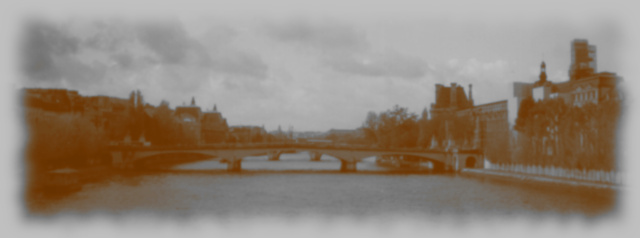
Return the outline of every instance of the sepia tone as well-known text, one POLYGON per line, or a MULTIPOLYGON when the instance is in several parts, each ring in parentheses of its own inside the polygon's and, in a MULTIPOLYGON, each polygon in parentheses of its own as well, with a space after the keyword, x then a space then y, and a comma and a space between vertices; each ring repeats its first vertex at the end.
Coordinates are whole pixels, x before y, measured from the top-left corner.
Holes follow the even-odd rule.
MULTIPOLYGON (((162 216, 204 215, 222 218, 271 216, 284 217, 357 217, 474 215, 542 217, 572 217, 576 214, 587 219, 616 216, 620 191, 626 182, 620 167, 618 141, 625 100, 621 86, 625 80, 615 72, 599 71, 597 53, 609 50, 577 37, 558 43, 569 47, 564 59, 569 65, 561 79, 547 75, 548 64, 544 58, 529 67, 537 68, 536 79, 523 78, 499 83, 512 88, 508 98, 496 98, 487 81, 457 82, 452 75, 443 81, 429 80, 425 62, 397 53, 371 53, 371 57, 360 60, 360 38, 341 40, 312 33, 304 21, 270 27, 264 37, 278 39, 286 45, 309 44, 328 56, 319 61, 330 76, 348 74, 400 83, 425 91, 420 102, 423 110, 414 112, 378 90, 374 100, 390 101, 394 105, 383 110, 363 108, 367 100, 337 102, 321 97, 329 106, 305 105, 297 121, 328 127, 321 130, 299 130, 289 117, 266 100, 280 97, 280 91, 258 90, 276 74, 285 82, 301 80, 270 67, 258 54, 229 43, 243 31, 221 28, 193 39, 181 21, 146 22, 133 24, 104 20, 86 21, 76 25, 46 20, 32 19, 23 26, 24 36, 20 51, 22 56, 21 69, 26 86, 20 90, 27 139, 24 152, 25 171, 23 197, 25 211, 29 216, 51 218, 64 213, 126 215, 139 212, 162 216), (252 94, 251 103, 233 104, 236 98, 207 92, 208 84, 191 81, 219 82, 227 92, 242 88, 252 94), (340 113, 354 108, 368 112, 357 116, 360 126, 345 128, 340 124, 322 123, 354 119, 340 113), (320 119, 309 111, 321 111, 341 119, 320 119), (183 104, 166 101, 164 96, 181 98, 183 104), (206 103, 201 103, 196 91, 207 95, 206 103), (232 115, 243 122, 234 121, 224 110, 235 110, 232 115), (344 53, 352 43, 355 56, 344 53), (144 84, 126 83, 146 77, 144 84), (104 80, 92 86, 94 77, 104 80), (206 45, 203 39, 217 42, 206 45), (262 118, 277 118, 266 123, 262 118), (61 80, 55 85, 52 78, 61 80)), ((305 91, 293 99, 302 100, 315 90, 321 95, 349 98, 368 87, 348 88, 339 82, 330 81, 336 91, 322 91, 318 88, 294 87, 280 90, 305 91)), ((328 33, 351 32, 350 28, 336 27, 328 33)))

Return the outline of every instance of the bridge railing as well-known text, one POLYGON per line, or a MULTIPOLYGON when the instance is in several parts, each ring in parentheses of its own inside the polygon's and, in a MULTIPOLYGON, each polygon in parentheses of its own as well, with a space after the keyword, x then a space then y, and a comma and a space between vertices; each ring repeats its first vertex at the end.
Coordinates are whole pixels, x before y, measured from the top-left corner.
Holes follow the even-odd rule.
MULTIPOLYGON (((161 146, 155 145, 147 146, 136 144, 125 144, 111 145, 110 150, 186 150, 209 149, 327 149, 350 150, 383 151, 396 151, 421 153, 428 152, 434 152, 441 153, 445 151, 420 148, 409 148, 387 147, 382 147, 370 145, 338 144, 331 144, 307 142, 280 142, 276 143, 226 143, 210 144, 188 145, 173 145, 161 146)), ((462 150, 458 153, 480 153, 476 150, 462 150)))

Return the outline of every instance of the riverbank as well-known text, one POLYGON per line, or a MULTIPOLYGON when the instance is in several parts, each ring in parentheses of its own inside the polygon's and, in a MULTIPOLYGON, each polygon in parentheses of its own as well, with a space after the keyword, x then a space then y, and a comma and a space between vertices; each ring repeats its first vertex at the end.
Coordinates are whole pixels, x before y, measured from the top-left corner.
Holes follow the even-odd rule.
POLYGON ((509 172, 485 169, 462 169, 461 174, 465 176, 484 177, 488 177, 502 180, 526 182, 538 182, 554 184, 561 185, 566 185, 580 187, 586 187, 602 189, 610 189, 619 191, 623 189, 622 185, 603 183, 594 182, 548 176, 534 175, 530 174, 509 172))

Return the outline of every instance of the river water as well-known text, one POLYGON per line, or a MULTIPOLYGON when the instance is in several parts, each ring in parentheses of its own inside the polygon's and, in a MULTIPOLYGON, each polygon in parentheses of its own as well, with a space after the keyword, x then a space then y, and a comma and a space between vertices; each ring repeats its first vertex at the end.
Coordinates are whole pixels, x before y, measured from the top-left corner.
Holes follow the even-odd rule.
POLYGON ((364 217, 454 215, 509 216, 598 217, 615 214, 618 195, 616 191, 545 184, 530 184, 452 174, 406 173, 393 173, 394 169, 379 167, 371 158, 357 164, 358 173, 339 173, 340 163, 334 158, 323 156, 321 161, 311 162, 307 153, 293 154, 283 154, 280 161, 268 161, 266 156, 244 158, 241 173, 226 173, 226 165, 215 161, 204 161, 174 166, 171 170, 150 170, 133 175, 125 174, 114 175, 102 181, 84 185, 81 190, 58 199, 48 200, 31 211, 37 215, 82 214, 150 214, 164 216, 204 215, 222 218, 276 216, 282 217, 335 216, 364 217))

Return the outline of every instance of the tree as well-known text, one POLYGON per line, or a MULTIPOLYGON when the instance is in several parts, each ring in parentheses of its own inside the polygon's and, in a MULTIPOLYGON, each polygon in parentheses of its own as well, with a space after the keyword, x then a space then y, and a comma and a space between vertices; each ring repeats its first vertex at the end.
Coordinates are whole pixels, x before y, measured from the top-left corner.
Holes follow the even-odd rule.
POLYGON ((130 124, 128 129, 128 133, 133 138, 131 139, 136 139, 146 132, 146 126, 148 123, 149 117, 148 119, 144 109, 144 104, 143 97, 140 91, 138 90, 131 94, 130 98, 131 108, 129 118, 130 116, 130 124))
POLYGON ((527 120, 531 119, 530 118, 530 113, 531 109, 535 106, 535 102, 532 97, 527 97, 521 101, 519 106, 518 113, 515 124, 514 129, 521 132, 524 132, 526 126, 527 120))
POLYGON ((376 113, 372 111, 368 112, 368 113, 364 123, 363 124, 362 128, 364 135, 365 139, 369 144, 374 145, 379 142, 376 136, 376 132, 378 129, 378 123, 379 125, 378 117, 376 113))
POLYGON ((619 101, 612 100, 600 102, 599 104, 586 104, 579 107, 573 107, 565 104, 563 100, 557 99, 552 99, 531 104, 524 101, 521 105, 526 108, 519 110, 517 129, 522 133, 519 144, 518 157, 521 162, 529 164, 554 165, 563 167, 574 168, 599 169, 613 169, 616 165, 615 142, 620 114, 619 101))
POLYGON ((417 146, 421 148, 425 148, 429 147, 432 133, 431 130, 429 123, 428 113, 426 108, 424 108, 420 120, 418 121, 419 129, 419 134, 417 144, 417 146))
POLYGON ((415 147, 416 145, 418 134, 418 130, 417 115, 408 112, 407 108, 403 108, 397 105, 396 104, 393 108, 382 113, 378 116, 371 112, 368 115, 363 127, 365 134, 365 138, 371 140, 373 136, 375 136, 376 145, 383 147, 415 147))
POLYGON ((88 158, 102 156, 106 151, 106 138, 103 132, 96 127, 89 119, 78 114, 48 112, 37 109, 27 109, 25 116, 29 131, 29 140, 26 147, 26 157, 29 162, 30 168, 37 169, 50 169, 64 167, 80 167, 86 165, 88 158))
POLYGON ((153 144, 162 145, 173 145, 178 144, 184 139, 182 127, 179 120, 174 116, 174 112, 169 107, 169 103, 163 100, 155 111, 150 124, 150 129, 147 137, 153 144))

